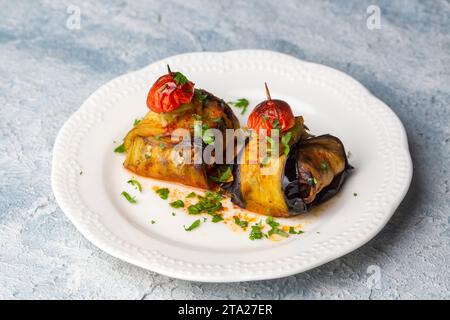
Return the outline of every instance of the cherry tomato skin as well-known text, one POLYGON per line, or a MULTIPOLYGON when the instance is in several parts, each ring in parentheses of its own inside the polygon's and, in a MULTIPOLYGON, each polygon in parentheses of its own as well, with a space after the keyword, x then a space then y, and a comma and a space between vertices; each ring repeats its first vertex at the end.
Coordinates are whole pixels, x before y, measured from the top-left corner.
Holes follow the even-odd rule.
POLYGON ((152 86, 149 91, 147 98, 147 104, 148 108, 157 113, 171 112, 177 109, 183 104, 191 102, 194 94, 194 83, 187 81, 186 83, 177 85, 173 77, 173 73, 161 76, 152 86))
POLYGON ((295 120, 291 107, 286 102, 281 100, 274 99, 272 100, 266 100, 257 105, 250 115, 247 122, 247 126, 252 129, 258 132, 262 129, 266 129, 269 136, 272 129, 276 128, 280 130, 281 133, 285 132, 294 126, 295 120))

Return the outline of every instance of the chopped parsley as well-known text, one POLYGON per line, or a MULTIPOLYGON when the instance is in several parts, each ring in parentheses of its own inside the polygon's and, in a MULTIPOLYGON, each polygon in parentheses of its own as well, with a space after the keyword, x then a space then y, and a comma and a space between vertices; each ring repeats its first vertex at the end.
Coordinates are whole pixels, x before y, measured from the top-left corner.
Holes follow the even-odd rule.
POLYGON ((284 147, 284 154, 287 156, 289 154, 290 150, 289 141, 290 141, 292 136, 292 132, 287 132, 281 139, 281 143, 284 147))
POLYGON ((355 191, 353 194, 354 198, 355 197, 358 195, 355 191))
POLYGON ((273 219, 273 217, 269 216, 266 220, 266 222, 272 229, 268 231, 268 235, 270 236, 274 234, 277 234, 284 237, 289 237, 289 234, 286 232, 278 228, 280 224, 273 219))
POLYGON ((241 98, 233 102, 227 102, 237 108, 241 108, 242 109, 241 113, 242 115, 245 114, 246 111, 248 106, 249 106, 249 102, 248 100, 244 98, 241 98))
POLYGON ((145 159, 147 159, 151 158, 151 154, 145 153, 147 154, 144 154, 145 159))
POLYGON ((270 143, 270 151, 273 151, 275 147, 275 143, 274 138, 273 140, 270 136, 266 136, 266 140, 270 143))
POLYGON ((262 239, 264 235, 261 229, 262 227, 262 221, 260 221, 260 222, 252 226, 251 227, 251 231, 249 237, 250 240, 262 239))
POLYGON ((170 203, 170 206, 174 208, 180 208, 184 207, 184 202, 181 200, 177 200, 175 201, 170 203))
POLYGON ((213 131, 207 131, 209 128, 209 126, 200 122, 197 122, 202 120, 201 116, 194 114, 194 118, 196 122, 194 124, 194 135, 197 136, 201 136, 202 140, 204 143, 209 145, 214 143, 215 141, 215 137, 213 131))
POLYGON ((304 232, 300 230, 299 231, 295 231, 295 228, 292 226, 290 226, 289 229, 289 234, 303 234, 304 232))
POLYGON ((175 72, 175 75, 173 77, 174 80, 177 85, 183 85, 187 83, 189 81, 185 75, 184 75, 180 72, 175 72))
POLYGON ((127 182, 127 183, 132 185, 141 192, 142 192, 142 188, 141 184, 136 180, 132 179, 128 181, 127 182))
POLYGON ((133 125, 133 126, 137 126, 141 121, 140 119, 135 119, 133 125))
POLYGON ((234 222, 239 226, 244 229, 247 227, 248 227, 248 222, 246 221, 240 220, 239 217, 234 217, 234 222))
POLYGON ((275 119, 272 123, 273 129, 280 129, 280 124, 279 119, 275 119))
POLYGON ((226 166, 228 167, 222 172, 221 173, 219 169, 218 175, 219 173, 218 177, 210 176, 210 179, 216 182, 221 183, 227 182, 230 177, 232 176, 232 172, 230 166, 226 166))
POLYGON ((208 131, 206 129, 202 136, 202 139, 205 144, 210 145, 214 143, 215 141, 215 137, 213 131, 208 131))
POLYGON ((126 192, 124 191, 120 194, 124 196, 129 203, 136 204, 137 202, 134 197, 132 197, 126 192))
POLYGON ((125 151, 125 147, 123 143, 122 144, 115 148, 114 151, 114 152, 119 153, 124 153, 125 151))
POLYGON ((328 172, 329 168, 329 166, 327 162, 324 161, 320 163, 320 169, 325 172, 328 172))
POLYGON ((213 223, 217 223, 224 220, 224 218, 219 214, 214 214, 212 217, 212 221, 213 223))
POLYGON ((156 192, 160 197, 162 199, 167 200, 168 198, 169 192, 170 192, 168 188, 163 188, 156 190, 156 192))
POLYGON ((184 227, 185 231, 191 231, 199 227, 201 223, 201 221, 202 220, 198 219, 192 223, 187 229, 185 225, 184 227))
POLYGON ((189 193, 186 197, 187 198, 192 198, 196 196, 196 193, 194 192, 189 193))
POLYGON ((177 215, 173 212, 172 211, 172 216, 176 216, 177 215))
POLYGON ((196 90, 195 93, 196 96, 202 104, 206 101, 207 97, 207 95, 204 91, 198 90, 196 90))
POLYGON ((160 149, 164 150, 166 147, 166 145, 162 142, 161 141, 159 145, 160 149))
POLYGON ((188 214, 195 215, 203 213, 213 214, 223 208, 221 201, 223 199, 222 195, 212 191, 207 191, 204 197, 198 195, 199 201, 195 204, 188 206, 188 214))

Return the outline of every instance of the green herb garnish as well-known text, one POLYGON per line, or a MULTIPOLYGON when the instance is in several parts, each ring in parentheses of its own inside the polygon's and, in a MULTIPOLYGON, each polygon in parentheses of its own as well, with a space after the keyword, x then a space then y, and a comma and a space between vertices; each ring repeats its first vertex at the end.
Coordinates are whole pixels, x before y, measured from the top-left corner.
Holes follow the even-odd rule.
POLYGON ((287 156, 289 153, 290 149, 289 142, 292 136, 292 132, 287 132, 281 139, 281 143, 284 147, 284 154, 287 156))
POLYGON ((200 90, 196 90, 195 93, 197 97, 202 104, 206 101, 207 97, 207 94, 204 92, 200 90))
POLYGON ((184 227, 185 231, 191 231, 195 229, 200 226, 201 222, 201 221, 202 220, 198 219, 192 223, 187 229, 185 225, 184 227))
POLYGON ((273 129, 280 129, 280 124, 279 119, 275 119, 272 123, 273 129))
POLYGON ((133 126, 137 126, 141 121, 140 119, 135 119, 133 125, 133 126))
POLYGON ((289 229, 289 234, 302 234, 305 233, 301 230, 297 231, 294 230, 296 229, 292 226, 290 226, 289 229))
POLYGON ((244 98, 241 98, 233 102, 227 102, 237 108, 241 108, 242 109, 241 114, 245 114, 246 111, 248 106, 249 106, 249 102, 248 100, 244 98))
POLYGON ((353 195, 355 198, 358 194, 357 193, 353 193, 353 195))
POLYGON ((156 194, 157 192, 158 194, 159 195, 161 199, 167 200, 168 198, 169 192, 170 192, 168 188, 163 188, 156 190, 156 194))
POLYGON ((151 224, 155 224, 157 222, 155 220, 151 220, 151 224))
POLYGON ((264 235, 261 229, 262 227, 262 221, 260 221, 260 222, 252 226, 251 227, 251 231, 249 237, 250 240, 261 239, 264 235))
POLYGON ((328 172, 329 168, 329 166, 327 162, 324 161, 320 163, 320 167, 322 171, 327 172, 328 172))
POLYGON ((248 226, 248 222, 246 221, 240 220, 239 217, 235 217, 234 220, 234 222, 242 228, 244 229, 248 226))
POLYGON ((216 182, 221 183, 227 182, 230 177, 232 176, 232 172, 230 166, 226 166, 228 167, 222 172, 219 171, 219 175, 218 177, 210 176, 210 179, 216 182))
POLYGON ((119 153, 124 153, 126 151, 125 148, 124 144, 122 144, 120 145, 114 149, 114 152, 119 153))
POLYGON ((173 212, 172 211, 172 216, 176 216, 177 215, 173 212))
POLYGON ((173 77, 174 80, 177 85, 182 85, 187 83, 188 81, 187 77, 185 76, 180 72, 175 72, 175 75, 173 77))
POLYGON ((126 182, 132 185, 141 192, 142 192, 142 188, 141 184, 136 180, 132 179, 126 182))
POLYGON ((206 129, 202 136, 202 139, 205 144, 210 145, 214 143, 215 141, 215 136, 213 132, 214 131, 206 131, 206 129))
POLYGON ((212 220, 213 223, 217 223, 224 220, 224 218, 219 214, 214 214, 212 220))
POLYGON ((266 220, 266 222, 272 229, 268 231, 268 235, 270 236, 274 234, 277 234, 284 237, 289 237, 289 234, 286 232, 280 229, 279 228, 280 224, 273 219, 273 217, 269 216, 266 220))
POLYGON ((120 194, 123 195, 126 199, 127 201, 131 203, 136 204, 137 202, 134 197, 132 197, 126 192, 124 191, 120 194))
POLYGON ((170 203, 170 206, 174 208, 180 208, 184 207, 184 202, 181 200, 177 200, 175 201, 170 203))
POLYGON ((194 192, 189 193, 186 197, 187 198, 192 198, 196 196, 196 193, 194 192))
POLYGON ((223 207, 220 201, 224 198, 219 194, 212 191, 207 191, 204 197, 198 195, 199 201, 195 204, 188 206, 188 213, 192 215, 196 215, 205 212, 203 213, 213 214, 217 211, 221 210, 223 207))

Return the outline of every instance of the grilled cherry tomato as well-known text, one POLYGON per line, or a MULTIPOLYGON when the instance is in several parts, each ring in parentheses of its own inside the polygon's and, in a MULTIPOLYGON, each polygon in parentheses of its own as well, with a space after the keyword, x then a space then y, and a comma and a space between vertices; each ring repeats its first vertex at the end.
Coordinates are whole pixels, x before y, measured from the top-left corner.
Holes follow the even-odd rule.
POLYGON ((279 129, 281 133, 285 132, 294 126, 295 120, 293 113, 289 104, 284 101, 275 99, 271 99, 269 91, 266 83, 266 89, 267 99, 256 106, 250 115, 247 122, 248 127, 258 132, 262 129, 266 129, 269 136, 272 129, 279 129))
POLYGON ((164 113, 173 111, 179 108, 183 104, 191 102, 194 94, 194 83, 188 80, 184 75, 179 72, 171 72, 169 68, 169 73, 160 77, 151 87, 147 97, 147 104, 148 108, 157 113, 164 113))

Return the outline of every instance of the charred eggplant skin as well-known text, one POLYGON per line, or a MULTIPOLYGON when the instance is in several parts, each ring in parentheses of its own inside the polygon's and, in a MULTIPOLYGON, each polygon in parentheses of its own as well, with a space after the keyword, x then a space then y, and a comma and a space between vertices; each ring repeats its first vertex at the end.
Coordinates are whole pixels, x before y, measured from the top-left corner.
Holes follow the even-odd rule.
MULTIPOLYGON (((230 195, 233 203, 243 208, 263 214, 279 217, 289 217, 305 213, 315 206, 333 197, 341 188, 353 167, 349 164, 343 144, 338 138, 328 134, 316 137, 309 136, 296 142, 292 145, 289 153, 283 162, 282 170, 272 176, 261 178, 254 165, 235 163, 233 167, 234 182, 222 186, 230 195), (330 165, 329 169, 333 175, 332 181, 328 178, 325 186, 313 194, 314 198, 311 202, 307 202, 309 190, 305 190, 301 174, 305 174, 302 161, 310 160, 314 164, 319 157, 324 157, 329 163, 337 161, 338 165, 330 165), (254 187, 262 195, 258 195, 248 190, 254 187), (256 181, 242 181, 245 179, 250 179, 256 181), (264 179, 271 179, 268 184, 264 179), (279 186, 281 190, 281 196, 278 191, 279 186)), ((242 157, 246 149, 245 147, 237 157, 242 157)))
POLYGON ((353 167, 349 164, 345 150, 341 140, 334 136, 326 134, 298 142, 291 150, 286 161, 283 177, 283 192, 286 203, 290 211, 291 215, 297 215, 306 212, 315 206, 328 200, 338 193, 353 167), (309 202, 305 201, 305 191, 300 181, 305 180, 300 175, 303 173, 300 167, 300 158, 305 157, 315 157, 311 154, 301 155, 298 153, 302 152, 307 153, 308 151, 306 146, 315 144, 319 144, 319 147, 323 147, 327 144, 335 144, 337 156, 343 163, 343 170, 337 173, 329 184, 314 195, 314 199, 309 202))

